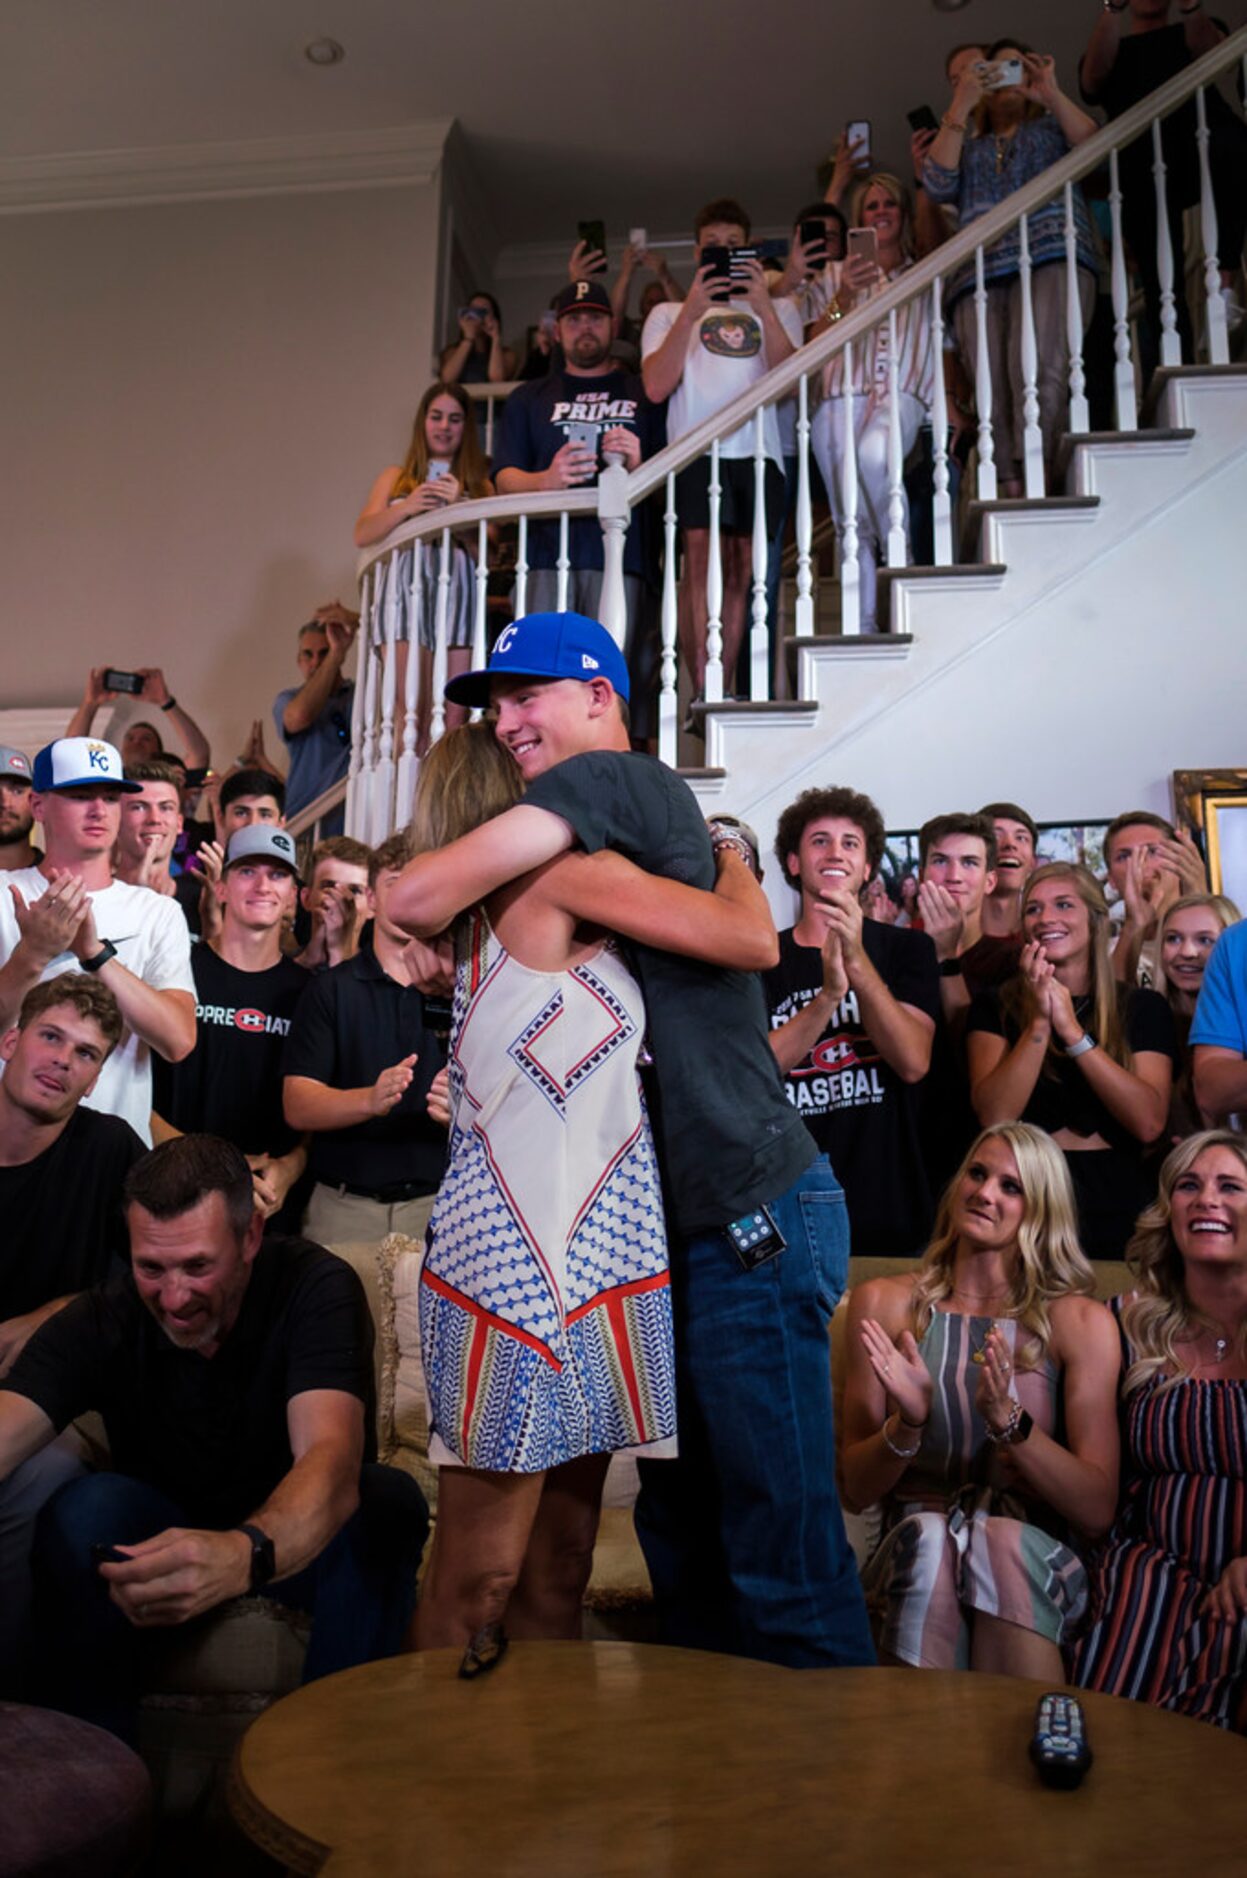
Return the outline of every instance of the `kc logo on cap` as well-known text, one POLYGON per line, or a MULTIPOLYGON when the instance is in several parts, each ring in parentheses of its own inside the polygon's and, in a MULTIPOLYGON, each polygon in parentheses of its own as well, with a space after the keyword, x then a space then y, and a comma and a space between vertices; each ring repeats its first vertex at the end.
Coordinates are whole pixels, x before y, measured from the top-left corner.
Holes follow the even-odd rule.
POLYGON ((141 793, 142 784, 125 780, 120 751, 110 743, 95 738, 71 737, 57 740, 42 749, 36 756, 33 768, 34 791, 41 793, 85 787, 105 783, 123 793, 141 793))

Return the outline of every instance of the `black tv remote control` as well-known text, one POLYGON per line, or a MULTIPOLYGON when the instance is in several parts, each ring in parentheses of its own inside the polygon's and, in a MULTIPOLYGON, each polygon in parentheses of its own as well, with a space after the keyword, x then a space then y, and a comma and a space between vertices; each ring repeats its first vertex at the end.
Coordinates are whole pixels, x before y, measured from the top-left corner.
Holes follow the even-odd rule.
POLYGON ((1034 1733, 1030 1745, 1029 1753, 1042 1781, 1049 1786, 1068 1789, 1079 1786, 1093 1759, 1086 1737, 1083 1710, 1077 1698, 1058 1692, 1044 1694, 1037 1704, 1034 1733))

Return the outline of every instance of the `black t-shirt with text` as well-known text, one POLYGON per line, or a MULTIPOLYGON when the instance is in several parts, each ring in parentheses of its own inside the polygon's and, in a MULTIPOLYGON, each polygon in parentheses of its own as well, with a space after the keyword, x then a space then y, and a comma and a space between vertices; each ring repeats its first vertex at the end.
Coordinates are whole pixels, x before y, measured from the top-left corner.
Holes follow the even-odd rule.
MULTIPOLYGON (((655 1074, 650 1104, 666 1194, 681 1233, 689 1235, 724 1225, 785 1192, 817 1156, 813 1144, 784 1100, 782 1082, 769 1046, 761 984, 757 974, 727 970, 645 945, 629 944, 627 950, 644 994, 655 1074)), ((685 782, 654 758, 635 752, 601 751, 574 756, 529 784, 524 803, 548 810, 568 821, 586 852, 613 848, 653 874, 712 889, 717 874, 707 829, 696 799, 685 782)))
MULTIPOLYGON (((509 467, 530 473, 546 469, 569 438, 570 425, 591 425, 597 430, 599 444, 604 431, 619 426, 638 434, 643 458, 652 455, 666 443, 663 413, 646 398, 640 375, 618 369, 602 376, 574 377, 559 371, 524 386, 506 401, 492 459, 493 474, 509 467)), ((645 503, 635 509, 625 538, 624 571, 656 585, 656 544, 645 503)), ((602 527, 594 515, 569 518, 569 559, 572 570, 599 570, 603 567, 602 527)), ((552 569, 557 566, 559 534, 558 522, 531 518, 528 531, 528 563, 533 568, 552 569)))
POLYGON ((115 1260, 127 1257, 128 1241, 121 1201, 123 1183, 130 1168, 148 1150, 123 1118, 79 1107, 53 1145, 27 1163, 0 1169, 0 1322, 33 1310, 106 1279, 115 1260))
POLYGON ((361 1281, 348 1265, 320 1247, 300 1239, 268 1238, 255 1259, 236 1323, 213 1356, 176 1348, 142 1301, 129 1272, 83 1294, 36 1332, 1 1385, 41 1407, 58 1430, 90 1409, 102 1413, 116 1471, 147 1483, 174 1499, 192 1525, 223 1530, 245 1519, 261 1505, 293 1465, 286 1412, 289 1399, 311 1390, 334 1390, 357 1397, 364 1405, 365 1459, 376 1455, 372 1320, 361 1281))
MULTIPOLYGON (((921 1085, 905 1083, 885 1062, 863 1027, 856 993, 851 988, 815 1046, 784 1078, 788 1099, 831 1164, 845 1191, 854 1253, 882 1256, 914 1256, 925 1248, 933 1211, 920 1133, 921 1085)), ((937 1020, 940 1011, 938 968, 933 944, 928 936, 867 919, 863 924, 863 948, 892 996, 937 1020)), ((780 934, 780 961, 763 976, 772 1029, 779 1029, 818 995, 822 985, 821 949, 796 943, 791 929, 780 934)))
POLYGON ((153 1108, 178 1132, 208 1132, 233 1143, 246 1154, 287 1154, 299 1137, 284 1121, 282 1105, 283 1056, 294 1012, 310 981, 308 973, 286 957, 265 971, 248 972, 226 962, 206 943, 192 949, 192 970, 196 987, 197 1027, 195 1048, 182 1062, 170 1063, 153 1054, 153 1108))

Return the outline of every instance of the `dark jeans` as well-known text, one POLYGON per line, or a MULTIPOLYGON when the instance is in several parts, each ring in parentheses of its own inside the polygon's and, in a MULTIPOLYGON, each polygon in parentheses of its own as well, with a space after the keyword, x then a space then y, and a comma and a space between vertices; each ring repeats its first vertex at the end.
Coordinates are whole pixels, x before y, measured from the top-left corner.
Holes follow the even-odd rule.
MULTIPOLYGON (((168 1631, 135 1629, 113 1601, 89 1554, 93 1544, 131 1544, 189 1522, 175 1502, 143 1482, 116 1473, 99 1473, 66 1485, 47 1503, 40 1516, 35 1538, 36 1637, 44 1703, 99 1725, 133 1742, 144 1658, 168 1631)), ((267 1588, 265 1596, 312 1615, 312 1630, 302 1676, 305 1682, 398 1652, 414 1605, 416 1573, 428 1528, 428 1509, 417 1483, 397 1469, 370 1463, 361 1469, 359 1508, 309 1566, 267 1588)), ((212 1612, 192 1622, 211 1622, 212 1612)))
POLYGON ((746 1272, 723 1229, 707 1232, 673 1247, 672 1279, 675 1308, 680 1457, 676 1462, 642 1462, 636 1525, 654 1584, 663 1642, 750 1656, 797 1668, 871 1664, 875 1660, 857 1568, 845 1534, 836 1489, 828 1321, 846 1281, 850 1233, 843 1193, 824 1156, 769 1207, 788 1244, 778 1256, 746 1272))

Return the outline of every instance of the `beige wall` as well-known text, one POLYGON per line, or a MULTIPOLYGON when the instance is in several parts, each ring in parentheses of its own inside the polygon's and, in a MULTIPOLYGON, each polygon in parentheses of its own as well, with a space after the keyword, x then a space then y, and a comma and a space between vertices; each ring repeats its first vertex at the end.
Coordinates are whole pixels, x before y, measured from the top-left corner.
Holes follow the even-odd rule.
POLYGON ((0 339, 4 357, 2 530, 5 645, 0 705, 76 702, 90 664, 162 665, 171 686, 209 733, 218 766, 234 758, 255 715, 265 717, 270 754, 281 754, 268 714, 275 691, 292 681, 295 629, 322 598, 353 596, 352 523, 374 475, 402 454, 431 353, 439 186, 429 185, 11 217, 0 223, 0 339))

